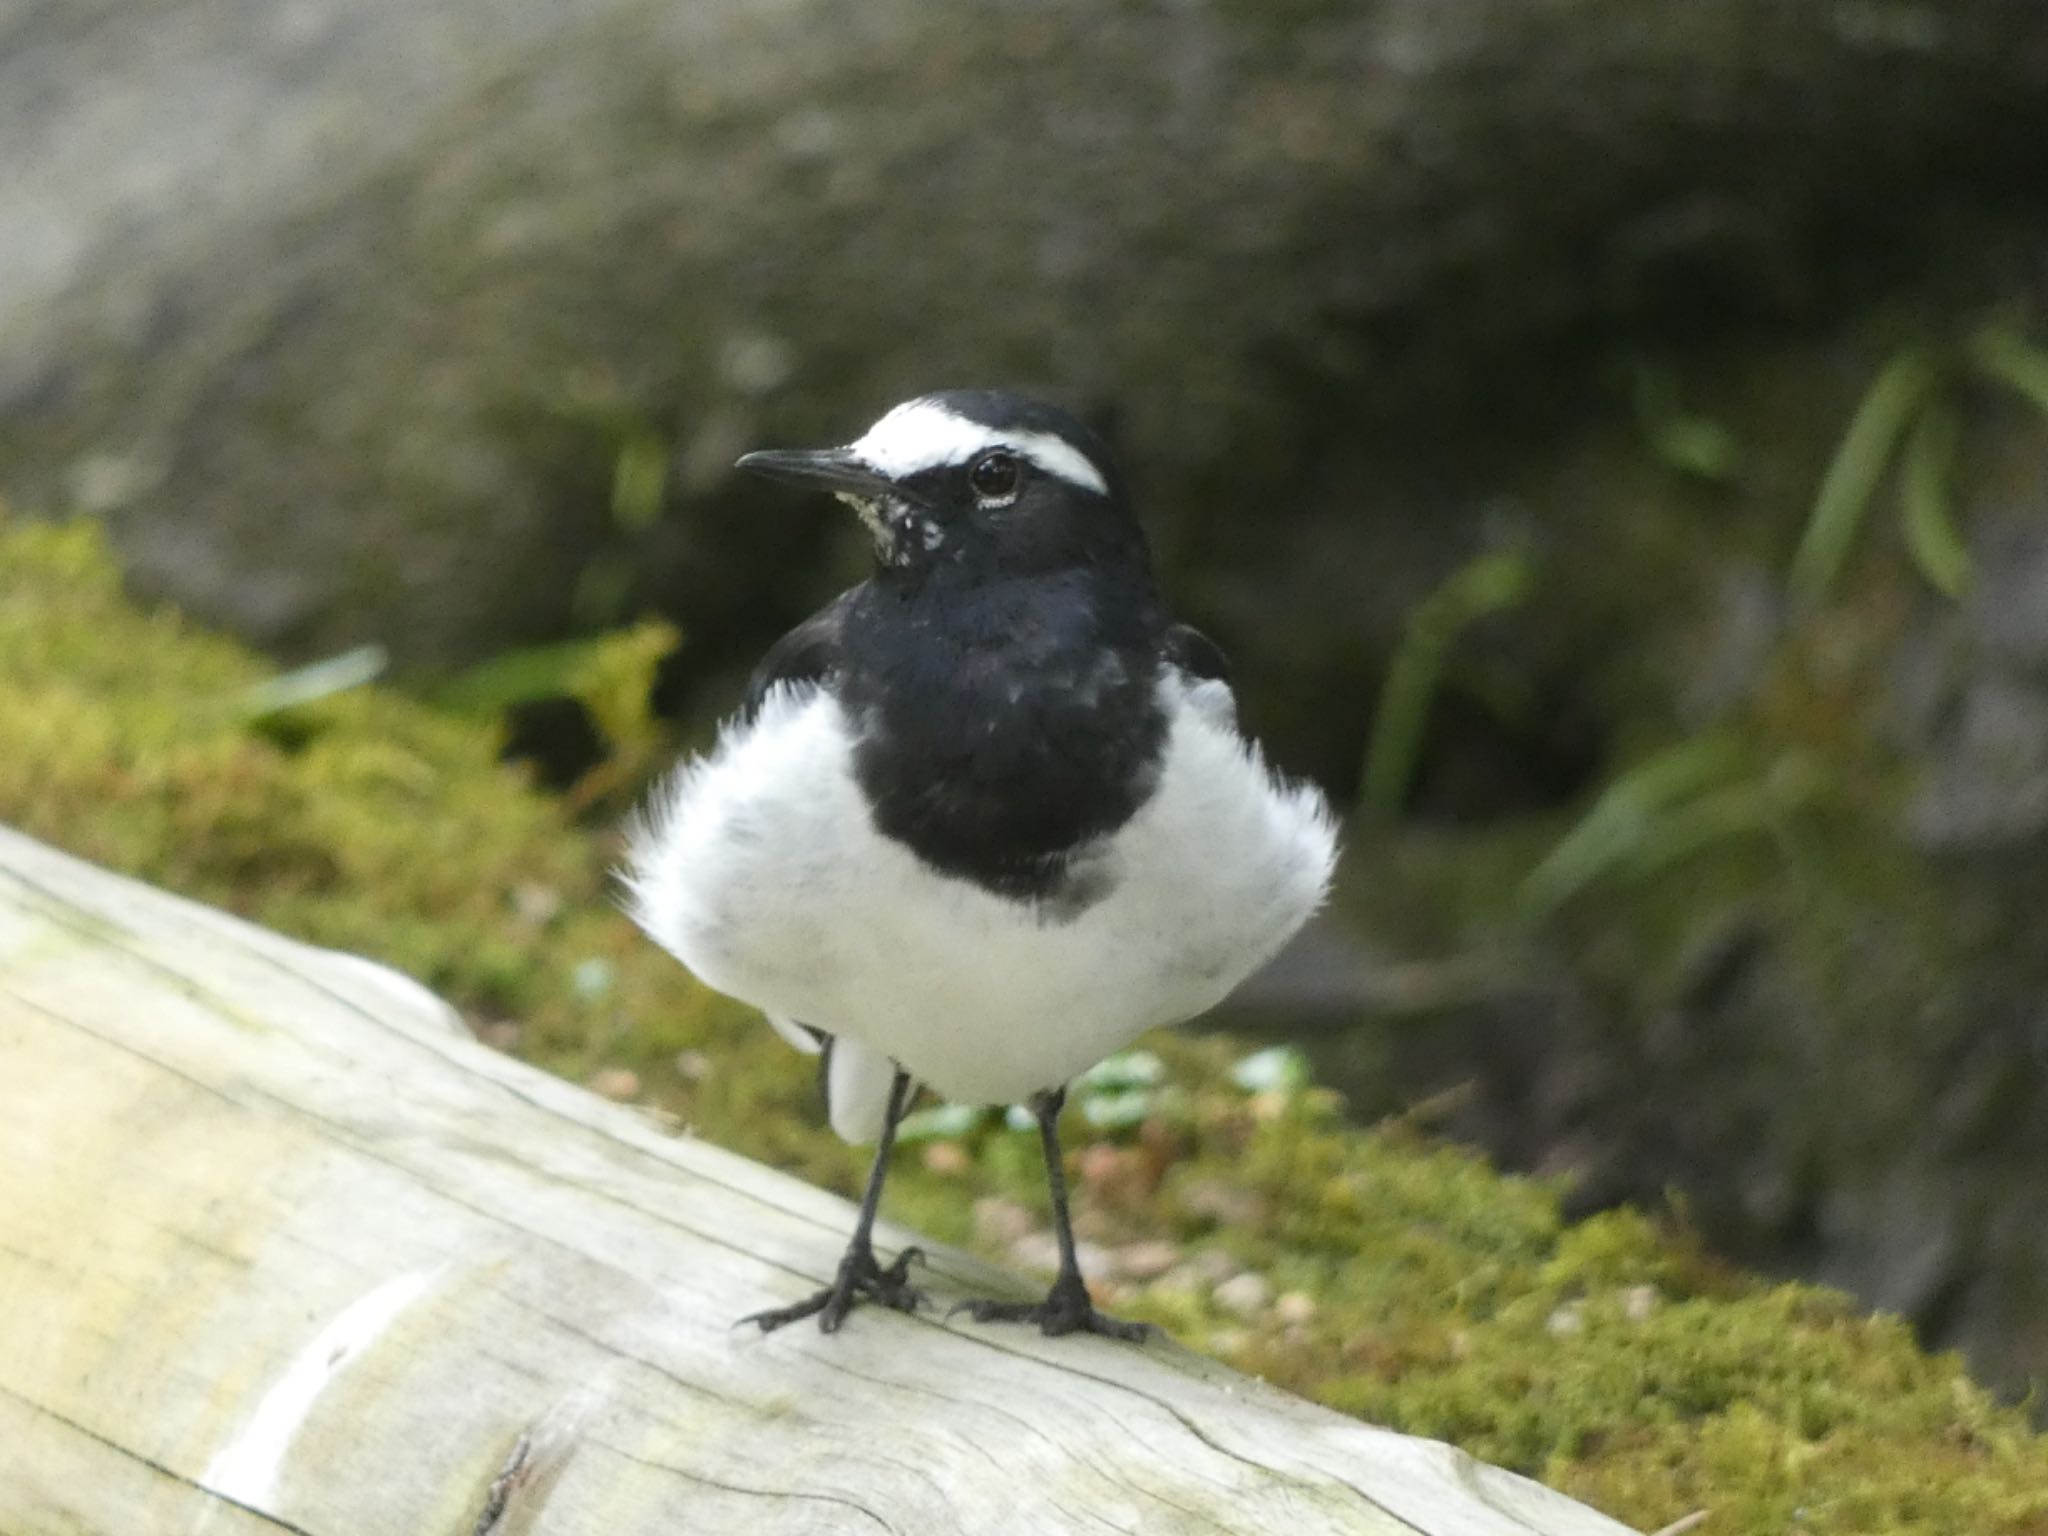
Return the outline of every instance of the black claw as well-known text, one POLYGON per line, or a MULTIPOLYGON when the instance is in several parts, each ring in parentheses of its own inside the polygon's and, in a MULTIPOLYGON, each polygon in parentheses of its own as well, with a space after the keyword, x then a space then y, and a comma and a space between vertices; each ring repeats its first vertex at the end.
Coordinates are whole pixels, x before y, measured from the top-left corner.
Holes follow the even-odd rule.
POLYGON ((1060 1273, 1043 1302, 1015 1303, 984 1299, 964 1301, 950 1310, 949 1317, 965 1309, 977 1322, 1016 1321, 1036 1323, 1045 1335, 1058 1336, 1079 1332, 1141 1343, 1154 1332, 1150 1325, 1119 1320, 1096 1310, 1078 1269, 1056 1125, 1066 1095, 1064 1087, 1038 1093, 1033 1101, 1046 1168, 1051 1209, 1061 1257, 1060 1273))
POLYGON ((887 1269, 880 1268, 871 1249, 852 1249, 844 1256, 833 1284, 789 1306, 762 1311, 739 1319, 733 1326, 756 1325, 764 1334, 817 1314, 822 1333, 835 1333, 848 1315, 863 1299, 911 1314, 926 1302, 923 1293, 908 1283, 907 1274, 910 1264, 923 1258, 918 1249, 905 1249, 887 1269))
POLYGON ((825 1307, 834 1292, 827 1288, 800 1302, 782 1308, 770 1309, 747 1315, 735 1321, 734 1329, 755 1323, 764 1334, 819 1312, 825 1307))
POLYGON ((821 1332, 835 1333, 849 1313, 864 1299, 904 1312, 915 1312, 925 1301, 924 1295, 908 1283, 909 1265, 924 1258, 915 1246, 902 1250, 887 1270, 880 1267, 874 1254, 871 1235, 896 1130, 914 1087, 907 1073, 898 1068, 893 1077, 887 1110, 855 1228, 832 1285, 790 1306, 762 1311, 740 1319, 732 1326, 757 1325, 764 1334, 817 1314, 821 1332))
POLYGON ((991 1299, 972 1299, 959 1303, 948 1311, 949 1318, 965 1310, 974 1321, 983 1323, 1004 1321, 1035 1323, 1047 1337, 1084 1332, 1131 1342, 1145 1342, 1154 1331, 1151 1325, 1114 1318, 1097 1310, 1078 1275, 1057 1280, 1043 1301, 1035 1303, 1004 1302, 991 1299))

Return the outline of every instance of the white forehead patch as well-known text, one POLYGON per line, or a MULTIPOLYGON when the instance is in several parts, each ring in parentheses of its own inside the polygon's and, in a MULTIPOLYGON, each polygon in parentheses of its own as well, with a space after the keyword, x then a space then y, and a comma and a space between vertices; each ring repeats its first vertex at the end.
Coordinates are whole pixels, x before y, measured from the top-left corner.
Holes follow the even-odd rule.
POLYGON ((848 446, 865 464, 896 480, 932 468, 961 464, 992 448, 1013 450, 1045 472, 1100 494, 1109 494, 1105 476, 1087 457, 1061 438, 1048 433, 996 429, 955 414, 936 401, 922 398, 897 406, 874 424, 863 437, 848 446))

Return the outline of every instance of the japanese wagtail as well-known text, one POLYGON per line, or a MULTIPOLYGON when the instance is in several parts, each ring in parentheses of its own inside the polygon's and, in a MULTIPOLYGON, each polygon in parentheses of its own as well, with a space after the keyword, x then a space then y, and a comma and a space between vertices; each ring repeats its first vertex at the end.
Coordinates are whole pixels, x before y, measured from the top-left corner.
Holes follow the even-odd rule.
POLYGON ((1008 392, 973 390, 930 394, 896 407, 844 448, 748 453, 739 468, 834 495, 857 512, 873 541, 876 570, 770 647, 711 752, 680 767, 633 827, 627 871, 631 912, 642 928, 709 986, 756 1006, 793 1046, 819 1053, 831 1125, 848 1141, 878 1143, 858 1220, 833 1284, 803 1301, 746 1318, 768 1331, 813 1315, 828 1333, 863 1299, 910 1311, 923 1299, 907 1279, 911 1250, 882 1267, 871 1238, 895 1128, 920 1084, 956 1101, 1031 1104, 1041 1133, 1061 1267, 1043 1302, 966 1302, 972 1317, 1137 1339, 1145 1330, 1096 1311, 1077 1264, 1055 1126, 1069 1081, 1146 1030, 1198 1016, 1272 956, 1323 900, 1337 848, 1333 820, 1319 791, 1275 775, 1240 729, 1219 647, 1166 614, 1122 479, 1099 438, 1062 410, 1008 392))

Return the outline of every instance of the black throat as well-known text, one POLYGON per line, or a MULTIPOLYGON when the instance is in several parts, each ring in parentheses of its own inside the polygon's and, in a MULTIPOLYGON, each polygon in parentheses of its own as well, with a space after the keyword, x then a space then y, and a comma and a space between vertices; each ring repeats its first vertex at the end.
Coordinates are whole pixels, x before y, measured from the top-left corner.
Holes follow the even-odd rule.
POLYGON ((1143 568, 1085 567, 992 579, 953 565, 868 583, 847 615, 839 690, 858 737, 854 767, 879 831, 911 849, 927 866, 1013 899, 1041 903, 1052 917, 1075 915, 1106 892, 1106 878, 1092 847, 1125 823, 1151 796, 1167 729, 1156 691, 1163 617, 1143 568))

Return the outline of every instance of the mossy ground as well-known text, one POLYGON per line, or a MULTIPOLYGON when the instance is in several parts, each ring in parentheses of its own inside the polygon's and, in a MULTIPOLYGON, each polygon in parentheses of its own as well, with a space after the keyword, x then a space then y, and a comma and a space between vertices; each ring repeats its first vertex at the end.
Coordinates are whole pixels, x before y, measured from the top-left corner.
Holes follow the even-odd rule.
MULTIPOLYGON (((1162 1041, 1170 1082, 1139 1122, 1109 1134, 1069 1124, 1086 1237, 1110 1254, 1166 1257, 1110 1267, 1115 1305, 1300 1393, 1535 1475, 1647 1530, 1705 1508, 1708 1532, 2048 1536, 2048 1440, 1975 1387, 1953 1359, 1924 1355, 1895 1321, 1863 1316, 1832 1292, 1763 1283, 1711 1261, 1670 1224, 1625 1211, 1567 1226, 1552 1187, 1503 1175, 1402 1125, 1350 1129, 1327 1092, 1237 1087, 1223 1041, 1162 1041)), ((575 1078, 610 1075, 706 1137, 845 1191, 861 1161, 819 1126, 810 1063, 788 1051, 746 1011, 707 994, 630 929, 609 900, 613 843, 498 762, 491 731, 381 689, 359 689, 273 718, 253 719, 248 702, 266 667, 237 648, 128 605, 92 528, 0 523, 0 820, 93 859, 305 937, 380 957, 423 978, 519 1054, 575 1078)), ((1000 1219, 1040 1200, 1031 1138, 995 1126, 904 1155, 890 1210, 937 1237, 1008 1254, 1018 1234, 1000 1219)))

